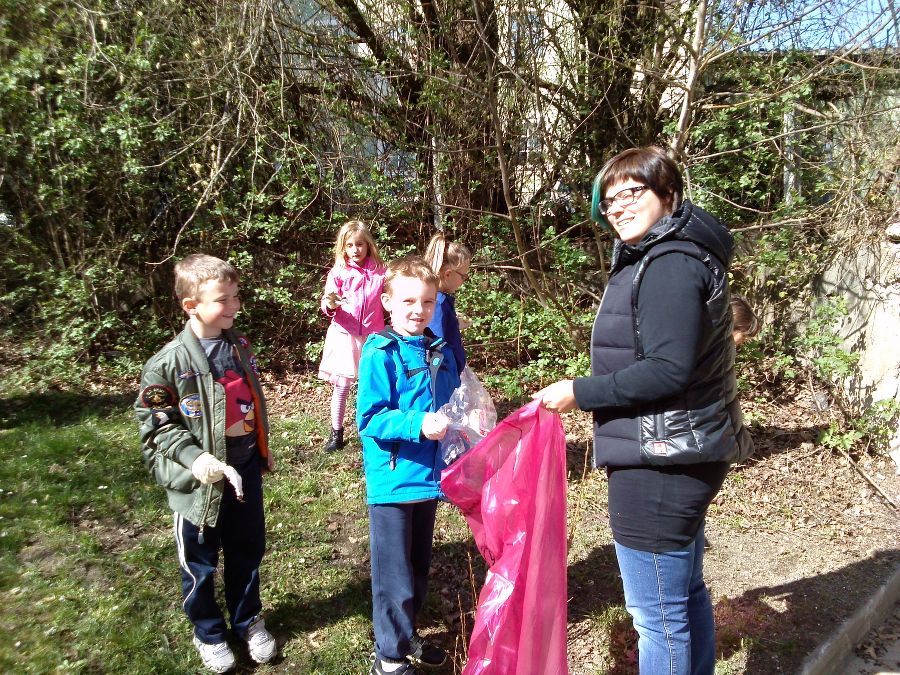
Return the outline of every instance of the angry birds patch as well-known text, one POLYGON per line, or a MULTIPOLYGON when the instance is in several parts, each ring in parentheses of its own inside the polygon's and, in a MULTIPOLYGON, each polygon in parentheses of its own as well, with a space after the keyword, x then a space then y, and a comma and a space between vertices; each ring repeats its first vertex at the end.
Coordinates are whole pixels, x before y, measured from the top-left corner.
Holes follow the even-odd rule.
POLYGON ((226 370, 224 376, 216 380, 225 387, 226 407, 226 422, 225 437, 231 437, 243 436, 255 431, 255 413, 251 390, 245 379, 232 370, 226 370))

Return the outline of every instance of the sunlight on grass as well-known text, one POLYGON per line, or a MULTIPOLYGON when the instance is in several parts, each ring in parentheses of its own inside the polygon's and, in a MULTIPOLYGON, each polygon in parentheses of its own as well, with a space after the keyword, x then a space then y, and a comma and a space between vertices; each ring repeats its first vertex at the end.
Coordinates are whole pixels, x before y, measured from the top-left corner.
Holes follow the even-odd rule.
MULTIPOLYGON (((38 399, 3 421, 0 439, 0 582, 6 602, 0 608, 0 622, 17 627, 0 638, 0 670, 7 672, 51 672, 182 673, 199 667, 190 639, 191 629, 180 608, 180 585, 171 533, 171 517, 162 490, 153 485, 142 464, 134 422, 126 399, 116 400, 105 417, 79 398, 54 400, 38 399)), ((351 673, 367 671, 372 646, 368 570, 368 530, 359 446, 351 443, 343 452, 325 456, 309 439, 321 435, 321 423, 310 418, 292 417, 276 420, 271 442, 279 465, 276 473, 265 478, 268 550, 262 566, 262 593, 268 624, 281 643, 283 659, 256 672, 351 673)), ((442 507, 438 538, 442 542, 468 542, 468 531, 460 515, 442 507)), ((249 664, 246 654, 235 645, 239 663, 249 664)))
MULTIPOLYGON (((64 672, 179 673, 198 670, 199 663, 191 643, 191 628, 181 609, 180 583, 171 532, 172 517, 161 489, 154 485, 143 467, 129 397, 89 398, 50 392, 13 400, 0 424, 0 583, 5 602, 0 607, 0 622, 17 628, 0 636, 0 672, 64 672)), ((254 672, 294 672, 336 675, 367 672, 372 647, 367 514, 360 447, 354 434, 345 450, 327 455, 320 450, 323 421, 296 414, 272 419, 272 441, 278 470, 264 478, 267 526, 267 552, 261 570, 264 613, 282 651, 279 660, 254 672)), ((459 672, 465 660, 465 634, 473 625, 475 601, 486 571, 461 514, 453 507, 443 503, 438 511, 431 588, 420 628, 452 653, 454 665, 448 671, 459 672)), ((593 632, 609 622, 619 625, 622 601, 616 576, 597 576, 596 568, 614 569, 605 520, 600 511, 605 507, 605 486, 602 474, 590 474, 570 485, 570 508, 579 522, 570 529, 572 540, 570 595, 576 615, 587 616, 593 632)), ((251 666, 245 648, 233 642, 240 669, 251 666)))

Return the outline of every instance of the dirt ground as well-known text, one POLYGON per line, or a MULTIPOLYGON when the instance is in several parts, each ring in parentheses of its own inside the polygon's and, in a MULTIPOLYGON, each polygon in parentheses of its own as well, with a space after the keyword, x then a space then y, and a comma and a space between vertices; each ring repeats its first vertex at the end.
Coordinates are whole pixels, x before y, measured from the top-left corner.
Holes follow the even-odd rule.
POLYGON ((714 598, 720 646, 726 654, 749 635, 754 642, 747 650, 746 661, 738 672, 757 673, 798 672, 801 660, 870 597, 900 564, 900 529, 896 504, 900 504, 900 476, 896 465, 888 456, 854 452, 847 456, 816 444, 824 416, 802 392, 777 404, 746 403, 744 407, 757 421, 752 428, 757 454, 728 481, 711 511, 708 529, 711 546, 705 560, 706 577, 714 598))
MULTIPOLYGON (((741 397, 756 446, 756 454, 745 464, 734 468, 710 509, 706 530, 709 542, 705 558, 705 575, 715 607, 720 673, 772 674, 798 672, 804 658, 870 597, 900 565, 900 527, 897 506, 900 502, 900 471, 891 458, 856 447, 847 455, 817 443, 834 412, 820 409, 803 386, 757 389, 741 397)), ((622 604, 621 587, 609 538, 603 472, 584 472, 590 449, 590 418, 584 413, 572 413, 563 417, 567 433, 570 492, 576 496, 584 484, 591 497, 590 505, 570 502, 570 527, 582 528, 590 541, 604 542, 586 550, 569 552, 569 662, 572 675, 636 673, 636 638, 626 618, 598 622, 609 627, 609 635, 597 635, 597 615, 622 604)), ((273 417, 306 413, 327 422, 329 392, 326 387, 309 388, 310 374, 276 375, 264 375, 267 397, 273 417)), ((882 639, 861 645, 858 653, 876 659, 882 639)), ((441 569, 434 569, 432 589, 443 593, 441 569)), ((897 620, 878 629, 896 637, 897 620)), ((498 418, 512 411, 513 404, 499 403, 498 418)), ((102 527, 97 517, 86 519, 86 527, 102 527)), ((43 553, 34 549, 27 554, 39 560, 43 553)), ((135 534, 121 531, 117 536, 128 538, 135 534)), ((444 644, 453 653, 458 645, 444 644)))
MULTIPOLYGON (((900 477, 896 464, 887 456, 852 452, 847 456, 817 444, 820 429, 828 424, 825 417, 800 390, 776 403, 746 401, 743 408, 751 419, 756 452, 746 464, 735 468, 710 509, 706 530, 708 542, 705 558, 705 574, 715 609, 719 653, 728 661, 725 672, 759 674, 798 672, 804 658, 861 605, 900 566, 900 528, 897 509, 889 503, 900 504, 900 477)), ((578 665, 592 662, 590 639, 580 641, 570 613, 570 664, 572 673, 637 673, 633 644, 627 638, 618 655, 598 669, 578 665)))
MULTIPOLYGON (((735 468, 710 509, 707 525, 708 548, 705 559, 705 573, 715 608, 720 665, 728 673, 766 674, 798 672, 803 659, 849 616, 900 566, 900 529, 897 510, 888 500, 900 505, 900 474, 889 456, 853 451, 847 456, 816 443, 829 418, 798 385, 795 391, 780 391, 777 402, 766 396, 745 397, 744 409, 751 423, 757 453, 744 465, 735 468)), ((626 619, 607 635, 597 636, 591 616, 622 602, 613 549, 606 543, 569 563, 569 662, 572 675, 595 673, 636 674, 636 637, 626 619)), ((584 465, 590 451, 590 423, 588 415, 575 413, 563 417, 567 435, 570 484, 585 478, 584 465)), ((574 510, 570 501, 570 526, 596 529, 598 540, 609 542, 605 502, 574 510)), ((324 393, 304 401, 309 413, 322 417, 328 403, 324 393)), ((441 570, 433 570, 433 587, 441 588, 441 570)), ((511 410, 511 405, 499 404, 498 418, 511 410)), ((593 472, 588 480, 604 482, 603 473, 593 472)), ((290 405, 296 410, 297 397, 289 396, 290 405)), ((294 387, 282 381, 285 394, 294 387)))

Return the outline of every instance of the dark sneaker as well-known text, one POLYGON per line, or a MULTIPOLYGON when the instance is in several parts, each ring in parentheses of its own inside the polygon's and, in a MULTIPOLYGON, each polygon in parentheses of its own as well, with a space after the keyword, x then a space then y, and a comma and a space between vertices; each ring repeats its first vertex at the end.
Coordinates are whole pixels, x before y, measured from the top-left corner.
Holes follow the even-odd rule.
POLYGON ((407 659, 415 665, 422 668, 431 669, 439 668, 445 664, 447 660, 447 656, 446 652, 430 643, 415 632, 410 640, 410 646, 411 652, 407 655, 407 659))
POLYGON ((324 448, 325 452, 333 452, 343 448, 345 444, 343 436, 343 429, 332 429, 330 436, 324 448))
POLYGON ((417 669, 414 665, 408 662, 404 662, 400 664, 397 670, 387 671, 382 666, 382 661, 376 657, 375 657, 369 673, 371 675, 422 675, 421 671, 417 669))

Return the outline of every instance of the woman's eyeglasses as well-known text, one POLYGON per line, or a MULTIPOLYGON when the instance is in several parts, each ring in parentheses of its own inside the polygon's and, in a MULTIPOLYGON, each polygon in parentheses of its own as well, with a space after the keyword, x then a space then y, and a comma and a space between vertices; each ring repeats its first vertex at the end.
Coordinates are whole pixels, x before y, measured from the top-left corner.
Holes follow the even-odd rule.
POLYGON ((600 201, 598 205, 598 210, 601 215, 606 215, 614 203, 618 204, 621 208, 632 205, 639 199, 643 191, 650 189, 648 186, 641 185, 621 190, 611 197, 600 201))

